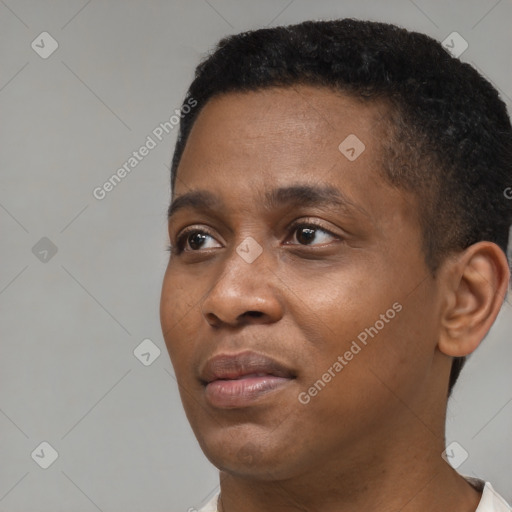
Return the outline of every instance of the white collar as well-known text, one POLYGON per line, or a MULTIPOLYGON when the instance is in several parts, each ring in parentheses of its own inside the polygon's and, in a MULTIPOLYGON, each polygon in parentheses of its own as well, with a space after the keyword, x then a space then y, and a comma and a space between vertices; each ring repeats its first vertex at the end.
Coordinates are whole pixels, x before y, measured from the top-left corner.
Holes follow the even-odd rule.
POLYGON ((511 512, 512 509, 508 503, 495 491, 490 482, 487 482, 483 480, 465 475, 461 475, 478 491, 483 493, 478 506, 475 512, 511 512))

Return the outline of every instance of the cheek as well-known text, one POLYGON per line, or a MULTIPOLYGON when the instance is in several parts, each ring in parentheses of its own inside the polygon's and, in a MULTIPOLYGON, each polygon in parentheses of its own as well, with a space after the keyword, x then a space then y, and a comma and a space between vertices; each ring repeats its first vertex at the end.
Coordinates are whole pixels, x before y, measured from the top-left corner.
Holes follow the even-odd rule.
POLYGON ((335 327, 331 327, 326 333, 327 337, 332 330, 338 337, 331 335, 328 359, 323 354, 321 358, 323 368, 316 367, 316 380, 321 379, 323 374, 336 362, 338 355, 342 357, 342 368, 328 385, 332 388, 325 396, 325 400, 333 400, 342 407, 338 410, 342 413, 344 405, 357 411, 363 403, 371 404, 374 412, 382 410, 381 406, 386 403, 395 404, 412 402, 414 395, 424 386, 429 374, 435 353, 436 337, 435 310, 428 306, 430 298, 427 293, 418 289, 415 293, 407 295, 381 291, 380 295, 368 296, 352 310, 346 310, 357 321, 346 328, 341 314, 335 327))
POLYGON ((330 273, 328 279, 324 278, 320 281, 310 281, 301 295, 303 301, 293 301, 298 309, 291 313, 298 325, 302 340, 300 350, 304 355, 303 360, 308 362, 301 365, 300 391, 306 393, 299 402, 303 405, 307 400, 311 407, 307 406, 304 411, 314 412, 313 416, 327 412, 327 416, 339 407, 339 411, 353 410, 359 408, 357 395, 367 393, 367 388, 375 386, 375 379, 367 367, 372 363, 372 343, 378 343, 379 336, 384 336, 388 325, 383 326, 376 336, 375 331, 365 329, 374 325, 381 312, 385 313, 392 303, 387 305, 388 299, 367 286, 366 293, 361 293, 362 287, 353 274, 349 279, 344 274, 334 274, 330 273), (385 302, 386 308, 380 305, 385 302))
POLYGON ((400 389, 405 386, 409 389, 419 384, 422 373, 426 374, 432 354, 433 327, 429 331, 421 326, 433 316, 425 308, 425 303, 429 300, 428 292, 419 288, 411 295, 409 286, 389 277, 391 272, 370 274, 368 267, 357 269, 353 266, 349 272, 332 273, 308 281, 302 292, 295 287, 296 295, 305 298, 295 302, 298 309, 292 313, 305 337, 304 351, 308 363, 303 369, 302 389, 307 392, 311 389, 312 399, 320 407, 331 400, 342 408, 350 403, 357 408, 359 399, 370 399, 383 396, 387 389, 400 389))
POLYGON ((163 281, 160 304, 160 318, 163 335, 173 366, 178 360, 181 364, 188 354, 193 352, 195 345, 198 317, 201 305, 199 299, 201 298, 191 286, 187 286, 184 280, 174 275, 171 271, 167 270, 163 281))
POLYGON ((388 288, 367 272, 363 267, 346 266, 337 270, 329 269, 317 275, 309 274, 307 279, 295 283, 292 295, 288 301, 292 308, 291 315, 298 324, 299 330, 304 333, 308 348, 316 352, 319 359, 332 358, 334 354, 342 354, 350 348, 351 341, 355 339, 359 333, 379 320, 379 313, 385 313, 393 304, 393 297, 388 288))
POLYGON ((384 384, 395 394, 405 400, 413 396, 415 392, 425 384, 425 380, 429 375, 434 357, 437 343, 437 323, 434 305, 432 303, 432 297, 419 289, 406 297, 402 304, 402 310, 386 329, 385 337, 376 345, 371 367, 378 378, 384 384))

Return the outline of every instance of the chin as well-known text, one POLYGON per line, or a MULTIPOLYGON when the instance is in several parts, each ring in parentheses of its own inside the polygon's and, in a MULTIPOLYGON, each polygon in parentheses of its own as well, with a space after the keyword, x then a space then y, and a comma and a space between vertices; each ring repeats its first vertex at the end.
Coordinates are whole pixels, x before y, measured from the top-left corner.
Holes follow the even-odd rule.
POLYGON ((223 429, 219 427, 217 432, 198 436, 198 440, 203 452, 210 462, 221 471, 242 478, 247 478, 265 481, 283 480, 292 477, 298 473, 303 466, 295 457, 298 453, 296 449, 290 449, 283 440, 277 437, 271 440, 262 438, 261 432, 255 436, 255 429, 239 427, 235 430, 229 427, 223 429))

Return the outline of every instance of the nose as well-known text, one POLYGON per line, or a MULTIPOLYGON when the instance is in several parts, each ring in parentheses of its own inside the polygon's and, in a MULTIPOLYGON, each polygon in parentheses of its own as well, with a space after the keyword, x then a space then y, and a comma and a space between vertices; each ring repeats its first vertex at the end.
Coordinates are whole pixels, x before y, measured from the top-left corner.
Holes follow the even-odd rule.
POLYGON ((233 252, 224 262, 222 270, 207 293, 201 307, 203 316, 212 327, 219 327, 223 325, 236 326, 252 323, 270 323, 278 321, 284 315, 279 287, 280 280, 270 267, 268 258, 264 251, 256 260, 249 263, 242 258, 237 252, 233 252))

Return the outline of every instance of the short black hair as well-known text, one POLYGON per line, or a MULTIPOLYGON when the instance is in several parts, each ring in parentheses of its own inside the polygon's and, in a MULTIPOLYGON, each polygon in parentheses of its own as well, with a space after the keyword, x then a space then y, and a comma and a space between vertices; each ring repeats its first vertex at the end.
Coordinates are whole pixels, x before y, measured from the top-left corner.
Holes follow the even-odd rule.
MULTIPOLYGON (((504 192, 512 182, 512 128, 505 104, 494 87, 471 66, 450 55, 441 44, 429 36, 390 24, 352 19, 339 19, 326 21, 306 21, 298 24, 249 31, 223 38, 216 47, 197 67, 182 108, 192 99, 197 102, 196 108, 183 110, 171 167, 171 187, 174 191, 178 166, 194 121, 209 99, 225 93, 254 91, 271 87, 293 87, 301 84, 326 87, 366 102, 379 101, 387 107, 387 135, 382 137, 382 177, 393 186, 413 192, 416 196, 426 264, 434 277, 439 265, 448 254, 462 250, 474 243, 484 240, 494 242, 506 253, 512 216, 511 201, 504 192)), ((465 362, 465 357, 456 357, 453 362, 448 387, 448 397, 465 362)))

